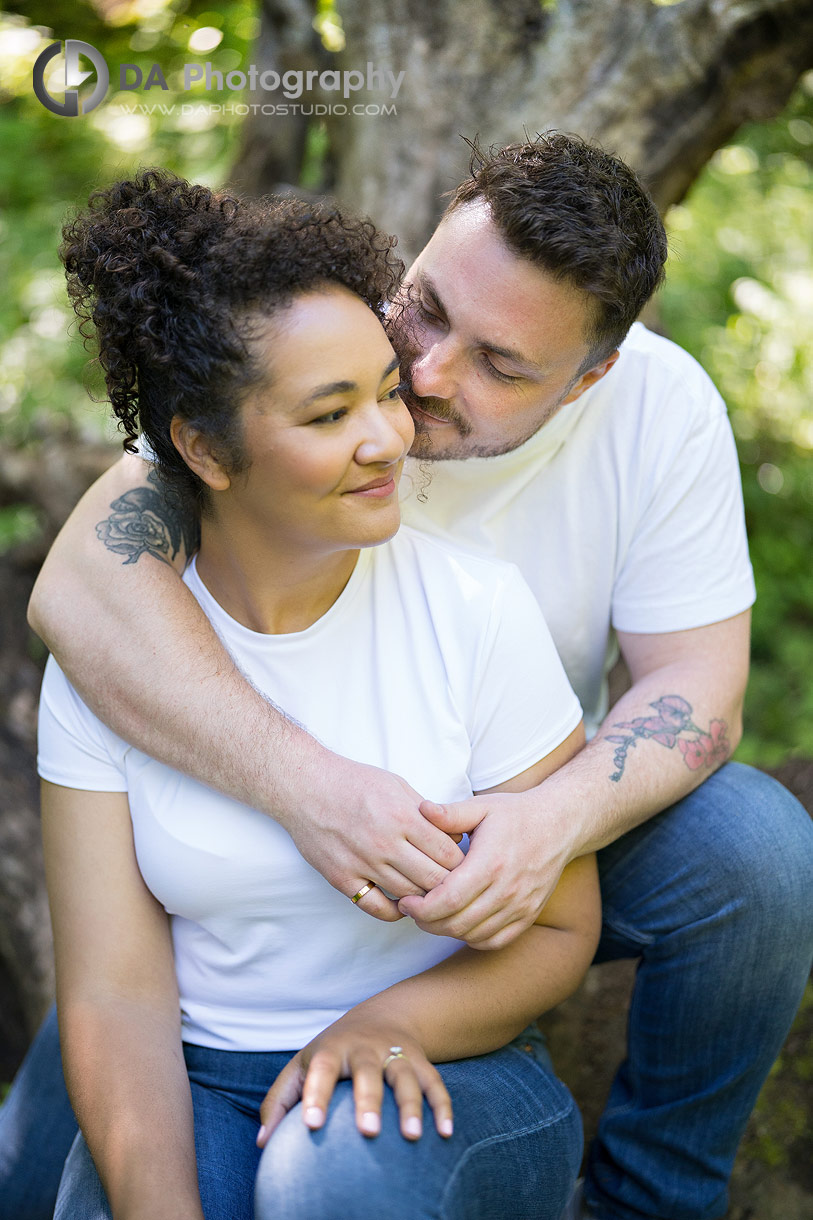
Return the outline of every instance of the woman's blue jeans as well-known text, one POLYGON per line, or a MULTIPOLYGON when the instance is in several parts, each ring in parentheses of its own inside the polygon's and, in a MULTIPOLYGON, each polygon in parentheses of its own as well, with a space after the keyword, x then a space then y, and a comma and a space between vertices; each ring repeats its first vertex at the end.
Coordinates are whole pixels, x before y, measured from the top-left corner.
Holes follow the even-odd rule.
MULTIPOLYGON (((424 1136, 411 1143, 399 1133, 397 1109, 390 1091, 385 1092, 381 1135, 371 1140, 357 1132, 351 1082, 341 1081, 331 1102, 325 1127, 314 1134, 305 1127, 299 1104, 285 1118, 261 1154, 256 1147, 260 1102, 291 1053, 242 1053, 187 1046, 185 1052, 192 1094, 199 1184, 205 1220, 336 1220, 362 1212, 393 1220, 556 1220, 571 1192, 582 1154, 581 1120, 572 1097, 552 1071, 541 1037, 533 1030, 497 1053, 438 1066, 454 1099, 455 1134, 444 1140, 435 1133, 428 1107, 424 1105, 424 1136)), ((55 1220, 110 1220, 111 1212, 81 1134, 69 1154, 56 1205, 55 1220)))
MULTIPOLYGON (((596 960, 633 957, 639 964, 629 1023, 628 1057, 619 1069, 588 1160, 586 1196, 599 1220, 713 1220, 726 1214, 728 1178, 745 1123, 797 1010, 813 958, 813 915, 810 898, 813 875, 813 824, 801 805, 773 779, 740 764, 729 763, 683 800, 599 853, 604 909, 604 931, 596 960)), ((51 1019, 41 1030, 0 1114, 0 1220, 50 1220, 64 1160, 75 1132, 61 1076, 55 1021, 51 1019)))

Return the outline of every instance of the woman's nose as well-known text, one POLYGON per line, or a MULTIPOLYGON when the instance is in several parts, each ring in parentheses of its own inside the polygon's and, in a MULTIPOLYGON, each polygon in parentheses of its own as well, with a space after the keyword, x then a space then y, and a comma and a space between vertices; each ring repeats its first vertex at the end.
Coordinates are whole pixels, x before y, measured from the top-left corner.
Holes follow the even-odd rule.
POLYGON ((400 414, 390 402, 383 407, 378 402, 368 414, 363 436, 356 449, 356 461, 363 464, 376 463, 394 464, 404 457, 411 443, 410 436, 413 430, 410 418, 406 408, 402 406, 403 421, 400 414))

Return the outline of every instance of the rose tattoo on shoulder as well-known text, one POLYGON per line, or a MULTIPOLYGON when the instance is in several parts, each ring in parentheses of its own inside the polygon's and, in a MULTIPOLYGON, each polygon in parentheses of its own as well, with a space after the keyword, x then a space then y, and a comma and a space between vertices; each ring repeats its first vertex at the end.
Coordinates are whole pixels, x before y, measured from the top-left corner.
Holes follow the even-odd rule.
MULTIPOLYGON (((188 554, 197 547, 197 523, 189 521, 181 509, 167 503, 166 498, 154 487, 134 487, 110 503, 111 515, 96 525, 97 536, 110 551, 127 556, 123 564, 135 564, 142 555, 147 554, 171 564, 183 544, 188 554)), ((155 472, 151 471, 147 481, 155 485, 158 481, 155 472)))

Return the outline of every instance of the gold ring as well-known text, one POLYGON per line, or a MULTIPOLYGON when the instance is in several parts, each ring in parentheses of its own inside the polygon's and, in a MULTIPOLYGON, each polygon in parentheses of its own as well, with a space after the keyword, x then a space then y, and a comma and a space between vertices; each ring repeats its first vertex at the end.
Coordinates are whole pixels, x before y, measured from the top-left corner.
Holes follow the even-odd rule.
POLYGON ((360 900, 363 897, 374 888, 376 888, 376 883, 369 881, 364 884, 360 890, 354 895, 350 899, 352 903, 357 904, 360 900))
POLYGON ((382 1065, 382 1071, 386 1069, 390 1062, 399 1058, 407 1059, 401 1046, 394 1046, 390 1048, 389 1052, 382 1065))

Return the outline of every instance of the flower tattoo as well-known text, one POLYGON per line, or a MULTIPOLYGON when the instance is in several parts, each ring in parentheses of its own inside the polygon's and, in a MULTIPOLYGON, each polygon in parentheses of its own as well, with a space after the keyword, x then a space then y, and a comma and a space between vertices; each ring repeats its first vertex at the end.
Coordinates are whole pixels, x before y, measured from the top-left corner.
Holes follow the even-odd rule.
POLYGON ((643 740, 651 740, 670 749, 677 745, 687 767, 693 771, 719 765, 728 758, 731 748, 727 736, 727 726, 724 720, 712 720, 707 733, 692 722, 692 706, 679 695, 666 695, 649 705, 657 715, 636 718, 629 722, 619 722, 613 727, 628 730, 628 735, 608 735, 605 739, 615 745, 614 761, 616 770, 609 778, 616 783, 622 778, 628 751, 643 740))
POLYGON ((96 525, 97 535, 109 550, 127 556, 123 564, 134 564, 144 554, 150 555, 170 564, 183 544, 188 556, 197 546, 197 523, 189 521, 181 511, 169 504, 159 491, 154 489, 158 481, 155 471, 151 471, 148 480, 154 487, 134 487, 110 503, 111 516, 96 525))

